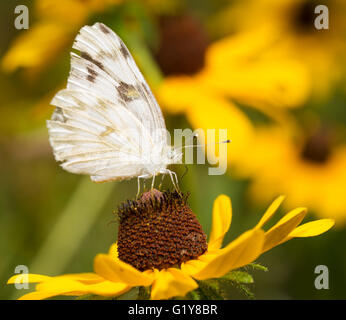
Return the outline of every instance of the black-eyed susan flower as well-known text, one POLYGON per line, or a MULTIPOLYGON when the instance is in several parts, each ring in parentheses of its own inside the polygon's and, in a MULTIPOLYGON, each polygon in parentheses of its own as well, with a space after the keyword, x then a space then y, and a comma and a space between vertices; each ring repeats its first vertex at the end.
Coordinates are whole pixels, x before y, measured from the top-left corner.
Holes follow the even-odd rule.
POLYGON ((247 147, 246 154, 237 165, 237 172, 244 176, 253 178, 253 182, 250 190, 251 198, 262 202, 269 199, 279 192, 288 195, 287 206, 295 206, 304 203, 315 213, 321 217, 333 217, 340 226, 346 222, 346 201, 344 194, 346 187, 346 146, 342 144, 335 144, 330 130, 319 125, 313 129, 305 132, 301 130, 284 130, 280 127, 276 126, 261 127, 256 130, 256 138, 247 147))
POLYGON ((168 105, 168 111, 182 111, 182 103, 187 110, 194 101, 188 91, 208 93, 212 96, 241 102, 253 107, 263 108, 274 107, 295 107, 301 105, 306 99, 310 90, 309 77, 305 66, 296 59, 279 54, 275 51, 276 35, 263 28, 239 33, 224 37, 214 42, 210 43, 199 23, 187 16, 170 18, 161 31, 160 45, 155 55, 161 69, 166 76, 157 93, 163 105, 168 105), (172 93, 176 95, 172 100, 172 93))
MULTIPOLYGON (((189 293, 192 298, 201 297, 198 293, 208 280, 222 278, 226 280, 230 271, 251 263, 263 253, 278 245, 295 237, 306 237, 319 235, 331 228, 334 222, 330 219, 317 220, 299 226, 306 213, 305 207, 292 210, 267 231, 262 230, 264 226, 274 214, 284 198, 280 197, 273 202, 255 227, 245 232, 226 246, 222 247, 223 239, 231 224, 232 216, 231 201, 227 196, 221 195, 214 201, 211 233, 207 244, 205 235, 198 221, 186 202, 186 197, 175 193, 154 191, 146 193, 138 201, 129 201, 120 207, 118 212, 120 221, 118 242, 112 245, 108 254, 98 254, 94 261, 94 273, 68 274, 54 277, 32 274, 28 275, 28 282, 37 283, 35 291, 24 295, 19 299, 43 299, 59 295, 76 296, 91 294, 106 297, 116 297, 135 287, 143 288, 151 299, 168 299, 174 297, 183 297, 189 293)), ((9 279, 8 283, 15 283, 20 280, 18 275, 9 279)))
MULTIPOLYGON (((229 149, 229 163, 231 164, 241 155, 245 152, 244 147, 253 137, 254 129, 252 123, 246 114, 237 106, 238 102, 261 110, 270 117, 281 121, 283 117, 283 109, 290 107, 296 107, 306 101, 310 91, 310 87, 307 70, 304 65, 294 59, 272 54, 271 49, 275 43, 273 35, 262 29, 225 37, 206 46, 208 42, 200 24, 191 22, 191 18, 181 17, 177 19, 170 18, 167 29, 163 30, 160 47, 156 55, 159 64, 166 75, 161 83, 156 89, 156 95, 163 109, 173 114, 184 113, 192 126, 196 129, 220 128, 227 129, 228 138, 232 140, 232 144, 229 149), (173 65, 168 58, 175 56, 173 65), (168 32, 169 36, 164 37, 168 32)), ((200 143, 209 142, 200 140, 200 143)))
POLYGON ((343 73, 341 65, 346 50, 344 39, 346 32, 346 26, 344 17, 345 5, 343 1, 332 0, 328 1, 306 0, 285 0, 281 1, 269 0, 252 0, 248 1, 240 1, 233 4, 219 14, 213 20, 221 30, 236 32, 242 32, 264 28, 271 37, 276 38, 276 46, 271 50, 282 57, 291 57, 299 60, 306 66, 312 86, 312 93, 319 96, 327 93, 343 73), (316 29, 315 20, 321 12, 315 10, 318 5, 325 5, 328 10, 328 29, 316 29))

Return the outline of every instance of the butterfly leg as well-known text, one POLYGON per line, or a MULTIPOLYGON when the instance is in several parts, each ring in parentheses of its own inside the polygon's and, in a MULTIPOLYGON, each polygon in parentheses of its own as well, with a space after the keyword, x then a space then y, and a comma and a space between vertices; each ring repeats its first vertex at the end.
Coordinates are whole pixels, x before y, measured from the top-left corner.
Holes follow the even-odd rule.
MULTIPOLYGON (((136 198, 137 199, 139 198, 140 190, 140 179, 143 179, 148 178, 148 175, 142 175, 137 177, 138 184, 138 188, 136 198)), ((145 188, 145 181, 144 183, 144 190, 145 188)))
POLYGON ((177 182, 177 177, 175 172, 172 171, 167 169, 167 173, 169 174, 173 185, 176 191, 181 195, 180 189, 178 187, 173 177, 173 174, 176 179, 177 182))
POLYGON ((162 175, 161 181, 159 186, 159 190, 161 190, 161 189, 165 175, 167 173, 161 173, 162 175))
POLYGON ((176 190, 180 193, 181 193, 178 181, 177 175, 173 170, 172 173, 174 176, 176 181, 176 185, 178 190, 176 190))
POLYGON ((140 176, 138 176, 137 179, 138 185, 136 199, 138 199, 140 191, 140 176))
POLYGON ((152 179, 151 190, 151 192, 154 188, 154 186, 155 178, 156 174, 154 174, 152 179))

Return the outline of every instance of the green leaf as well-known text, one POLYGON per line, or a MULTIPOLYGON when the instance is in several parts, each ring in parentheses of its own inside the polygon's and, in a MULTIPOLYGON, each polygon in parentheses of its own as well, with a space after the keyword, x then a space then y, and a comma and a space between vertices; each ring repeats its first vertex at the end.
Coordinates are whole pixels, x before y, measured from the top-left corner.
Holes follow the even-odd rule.
POLYGON ((254 280, 252 276, 248 273, 244 271, 231 271, 222 277, 222 279, 224 279, 236 282, 237 283, 243 283, 245 284, 254 283, 254 280))
POLYGON ((117 300, 136 300, 138 298, 139 294, 139 287, 133 287, 133 288, 126 292, 121 295, 117 296, 116 299, 117 300))
POLYGON ((250 267, 254 270, 258 270, 266 272, 269 270, 268 268, 258 263, 251 263, 249 264, 245 267, 250 267))
POLYGON ((251 291, 248 285, 249 284, 245 284, 238 282, 234 282, 236 281, 225 279, 226 278, 221 278, 216 281, 218 281, 220 285, 220 289, 219 291, 222 296, 228 297, 230 292, 233 290, 230 288, 234 288, 240 291, 248 298, 252 299, 254 298, 254 294, 251 291))
POLYGON ((213 300, 224 300, 224 296, 223 296, 218 283, 217 280, 206 280, 202 281, 198 281, 199 288, 199 292, 200 294, 202 299, 213 300))
POLYGON ((145 287, 141 286, 139 287, 138 288, 138 293, 137 300, 149 300, 150 298, 150 291, 149 287, 145 287))
POLYGON ((251 291, 248 287, 248 286, 241 284, 238 283, 236 286, 239 290, 240 289, 248 298, 253 299, 255 298, 253 291, 252 293, 251 291))
POLYGON ((187 298, 191 300, 202 300, 201 295, 198 289, 194 289, 196 290, 191 291, 187 294, 187 298))

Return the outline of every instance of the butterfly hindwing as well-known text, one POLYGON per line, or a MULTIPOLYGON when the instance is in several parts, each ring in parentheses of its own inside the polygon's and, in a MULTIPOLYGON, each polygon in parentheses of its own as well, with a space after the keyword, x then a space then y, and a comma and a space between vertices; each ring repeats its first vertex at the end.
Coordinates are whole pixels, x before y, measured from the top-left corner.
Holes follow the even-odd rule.
POLYGON ((87 95, 82 91, 74 91, 65 89, 59 92, 52 101, 53 104, 58 105, 51 120, 47 122, 50 135, 50 141, 57 161, 63 162, 62 167, 70 172, 82 174, 97 175, 104 174, 106 180, 115 180, 116 176, 120 179, 140 173, 142 160, 140 156, 141 151, 138 142, 141 138, 140 134, 144 135, 148 132, 142 128, 141 124, 126 108, 113 105, 110 101, 102 100, 92 95, 87 95), (110 168, 117 168, 121 165, 127 166, 126 170, 118 170, 110 173, 110 168))

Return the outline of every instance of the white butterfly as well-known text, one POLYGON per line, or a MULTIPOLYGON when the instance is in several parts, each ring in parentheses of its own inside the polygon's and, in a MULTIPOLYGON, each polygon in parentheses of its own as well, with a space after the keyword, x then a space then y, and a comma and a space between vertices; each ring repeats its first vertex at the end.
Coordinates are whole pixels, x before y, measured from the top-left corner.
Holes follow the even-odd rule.
POLYGON ((175 187, 177 182, 176 174, 166 167, 171 164, 181 163, 182 153, 168 144, 165 124, 163 116, 159 106, 128 50, 120 38, 110 29, 102 23, 97 23, 92 26, 84 26, 80 31, 74 42, 73 48, 79 51, 80 55, 71 52, 71 68, 67 88, 58 92, 50 103, 56 107, 51 120, 47 121, 50 143, 53 148, 55 158, 65 170, 73 173, 90 175, 92 181, 99 182, 127 179, 137 176, 139 185, 139 179, 153 177, 152 188, 156 174, 169 174, 175 187))

